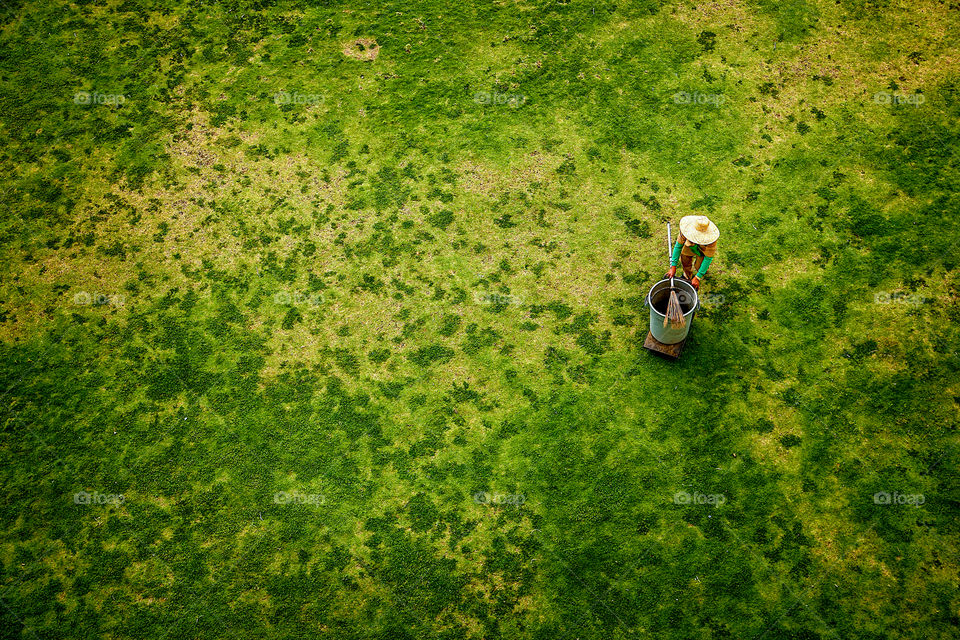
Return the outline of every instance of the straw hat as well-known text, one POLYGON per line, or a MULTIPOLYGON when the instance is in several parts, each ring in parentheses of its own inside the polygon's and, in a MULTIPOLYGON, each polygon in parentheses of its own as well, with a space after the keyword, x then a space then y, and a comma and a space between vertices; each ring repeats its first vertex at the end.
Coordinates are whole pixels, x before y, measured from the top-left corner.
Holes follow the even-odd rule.
POLYGON ((695 244, 704 245, 708 245, 718 240, 720 233, 716 225, 705 216, 699 215, 689 215, 680 219, 680 228, 684 237, 695 244))

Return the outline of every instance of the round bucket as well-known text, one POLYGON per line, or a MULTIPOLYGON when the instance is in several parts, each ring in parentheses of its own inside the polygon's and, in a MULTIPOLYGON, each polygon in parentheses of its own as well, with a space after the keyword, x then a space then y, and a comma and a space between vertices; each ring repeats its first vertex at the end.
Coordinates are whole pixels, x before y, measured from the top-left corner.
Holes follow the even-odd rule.
POLYGON ((683 328, 676 328, 669 321, 664 328, 664 321, 670 295, 670 278, 658 281, 650 290, 646 299, 646 304, 650 309, 650 330, 654 338, 664 344, 675 344, 684 340, 687 336, 690 329, 693 317, 699 306, 699 301, 697 292, 690 283, 679 278, 674 278, 673 285, 684 313, 685 324, 683 328))

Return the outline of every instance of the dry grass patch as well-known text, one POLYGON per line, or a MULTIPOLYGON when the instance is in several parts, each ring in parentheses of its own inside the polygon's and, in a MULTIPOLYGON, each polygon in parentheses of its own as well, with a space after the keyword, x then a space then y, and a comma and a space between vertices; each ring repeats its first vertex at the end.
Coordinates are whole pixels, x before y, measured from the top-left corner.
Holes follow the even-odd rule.
POLYGON ((342 51, 345 56, 349 58, 361 61, 373 61, 379 56, 380 48, 374 39, 370 38, 358 38, 345 44, 342 51))

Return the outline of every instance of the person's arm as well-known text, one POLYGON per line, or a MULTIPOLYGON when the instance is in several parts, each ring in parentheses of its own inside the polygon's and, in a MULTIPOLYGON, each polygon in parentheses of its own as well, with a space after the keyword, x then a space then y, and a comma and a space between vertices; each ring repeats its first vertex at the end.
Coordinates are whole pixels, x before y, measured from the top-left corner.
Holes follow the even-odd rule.
POLYGON ((713 259, 712 255, 711 257, 705 257, 702 262, 700 267, 697 272, 695 277, 702 280, 709 266, 713 259))
POLYGON ((679 238, 673 247, 673 251, 670 260, 670 265, 673 267, 677 266, 682 249, 683 243, 679 238))

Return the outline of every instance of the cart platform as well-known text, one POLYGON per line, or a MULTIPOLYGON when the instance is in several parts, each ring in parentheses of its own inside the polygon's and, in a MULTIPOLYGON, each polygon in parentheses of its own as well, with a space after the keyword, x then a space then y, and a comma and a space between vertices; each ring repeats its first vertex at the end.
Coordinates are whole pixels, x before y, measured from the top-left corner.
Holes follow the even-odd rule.
POLYGON ((663 344, 653 337, 652 333, 648 331, 648 334, 643 345, 648 351, 664 358, 675 361, 680 357, 687 338, 684 338, 681 342, 674 344, 663 344))

